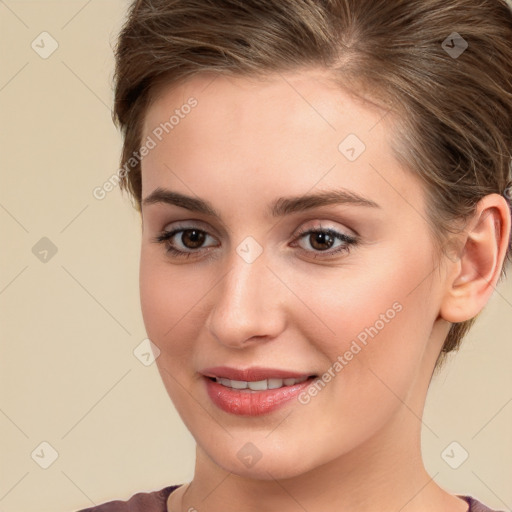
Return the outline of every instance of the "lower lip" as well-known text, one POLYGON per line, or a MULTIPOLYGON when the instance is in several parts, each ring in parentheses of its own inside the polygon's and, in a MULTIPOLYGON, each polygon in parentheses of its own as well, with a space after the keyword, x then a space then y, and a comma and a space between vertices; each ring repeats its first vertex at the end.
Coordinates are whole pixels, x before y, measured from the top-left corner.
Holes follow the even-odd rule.
POLYGON ((238 415, 255 416, 269 413, 281 407, 295 398, 314 381, 314 377, 309 378, 303 382, 290 386, 284 386, 280 388, 259 391, 247 390, 239 390, 227 387, 205 376, 207 391, 210 398, 218 407, 226 412, 238 415))

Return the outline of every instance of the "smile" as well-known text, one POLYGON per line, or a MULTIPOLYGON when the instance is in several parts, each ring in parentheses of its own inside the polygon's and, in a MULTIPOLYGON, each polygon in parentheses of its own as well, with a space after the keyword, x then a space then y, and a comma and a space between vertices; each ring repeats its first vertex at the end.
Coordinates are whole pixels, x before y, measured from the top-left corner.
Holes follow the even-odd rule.
POLYGON ((272 389, 278 389, 282 387, 295 385, 303 382, 308 379, 308 376, 304 376, 300 378, 290 378, 284 379, 276 378, 272 378, 256 381, 250 381, 232 380, 225 378, 215 378, 216 382, 226 387, 238 390, 242 390, 246 389, 254 391, 260 391, 272 389))

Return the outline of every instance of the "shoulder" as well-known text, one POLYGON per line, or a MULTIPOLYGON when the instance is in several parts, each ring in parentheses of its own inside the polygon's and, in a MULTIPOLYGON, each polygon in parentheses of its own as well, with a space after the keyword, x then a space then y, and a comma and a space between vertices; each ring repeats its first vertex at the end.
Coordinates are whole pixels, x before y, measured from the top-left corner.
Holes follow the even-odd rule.
POLYGON ((107 502, 88 508, 80 510, 76 512, 167 512, 167 499, 170 493, 177 489, 181 485, 172 485, 156 491, 150 492, 139 492, 135 494, 127 501, 117 500, 107 502))
POLYGON ((492 509, 491 509, 476 499, 470 496, 466 496, 461 495, 457 496, 465 500, 469 505, 469 507, 468 512, 502 512, 504 511, 499 511, 492 509))

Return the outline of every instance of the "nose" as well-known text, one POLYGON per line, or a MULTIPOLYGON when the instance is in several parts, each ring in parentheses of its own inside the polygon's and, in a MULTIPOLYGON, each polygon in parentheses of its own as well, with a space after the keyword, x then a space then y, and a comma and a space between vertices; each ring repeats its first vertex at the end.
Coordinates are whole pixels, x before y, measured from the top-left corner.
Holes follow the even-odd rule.
POLYGON ((208 317, 208 325, 211 335, 221 344, 231 348, 245 348, 250 344, 259 343, 275 338, 285 328, 285 310, 282 306, 286 299, 285 295, 286 291, 285 287, 272 270, 268 267, 264 252, 254 261, 249 263, 234 252, 228 263, 223 277, 220 282, 214 289, 216 293, 212 299, 213 306, 208 317))

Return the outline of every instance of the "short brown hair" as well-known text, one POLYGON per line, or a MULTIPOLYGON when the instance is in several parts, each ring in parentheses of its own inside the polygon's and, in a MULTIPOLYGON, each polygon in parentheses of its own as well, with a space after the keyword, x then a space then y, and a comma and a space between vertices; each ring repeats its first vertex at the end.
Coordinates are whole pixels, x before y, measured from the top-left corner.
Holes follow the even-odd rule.
MULTIPOLYGON (((450 233, 456 233, 454 221, 465 220, 474 213, 477 202, 487 194, 496 193, 511 197, 512 141, 512 12, 505 0, 412 0, 405 2, 382 0, 137 0, 132 4, 118 40, 116 55, 114 119, 125 137, 120 166, 126 169, 127 161, 139 150, 145 113, 158 86, 175 85, 198 73, 210 71, 241 76, 262 76, 276 72, 320 66, 330 71, 339 84, 379 102, 396 115, 393 149, 398 161, 421 179, 425 185, 428 219, 438 255, 445 254, 450 233), (450 53, 449 48, 463 49, 468 45, 461 55, 450 53)), ((141 208, 141 168, 139 160, 121 177, 120 186, 130 193, 137 209, 141 208)), ((462 339, 475 321, 476 317, 467 321, 452 324, 436 365, 440 365, 446 353, 458 348, 462 339)), ((505 267, 512 257, 511 241, 499 279, 505 275, 505 267)))

